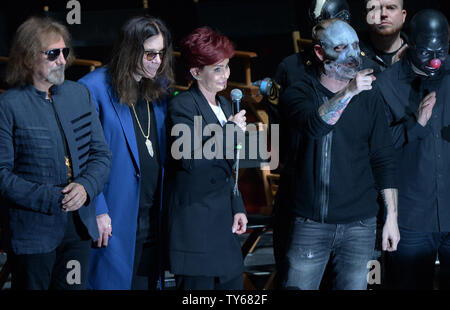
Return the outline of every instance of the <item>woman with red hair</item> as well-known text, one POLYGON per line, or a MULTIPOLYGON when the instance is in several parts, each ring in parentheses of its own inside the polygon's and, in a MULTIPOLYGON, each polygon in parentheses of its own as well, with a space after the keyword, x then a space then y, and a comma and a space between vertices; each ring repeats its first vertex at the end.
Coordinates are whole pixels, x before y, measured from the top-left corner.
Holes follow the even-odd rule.
POLYGON ((234 54, 234 47, 228 38, 206 27, 202 27, 195 30, 181 42, 181 53, 189 68, 190 76, 195 81, 189 90, 174 97, 169 104, 168 111, 169 126, 172 130, 173 143, 171 149, 173 160, 173 170, 170 177, 170 192, 168 214, 170 272, 176 275, 177 289, 196 289, 200 290, 221 289, 243 289, 242 273, 243 263, 238 235, 246 231, 247 220, 244 207, 240 194, 234 195, 232 170, 237 142, 234 138, 235 134, 242 136, 246 128, 245 109, 232 116, 231 103, 217 93, 226 89, 230 70, 228 64, 230 59, 234 54), (180 140, 189 142, 180 145, 180 140), (185 134, 190 134, 187 140, 185 134))

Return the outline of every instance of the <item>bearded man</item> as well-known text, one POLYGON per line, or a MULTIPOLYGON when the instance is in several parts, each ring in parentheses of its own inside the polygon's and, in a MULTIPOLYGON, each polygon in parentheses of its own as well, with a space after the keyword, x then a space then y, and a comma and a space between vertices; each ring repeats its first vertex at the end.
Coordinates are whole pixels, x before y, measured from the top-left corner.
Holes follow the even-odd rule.
POLYGON ((5 79, 13 87, 0 96, 0 216, 2 228, 3 247, 7 252, 12 271, 12 289, 46 290, 51 289, 86 289, 91 241, 98 238, 96 212, 92 202, 101 191, 108 178, 111 155, 105 140, 95 107, 87 89, 78 83, 65 81, 64 71, 70 59, 69 34, 64 26, 47 18, 31 17, 18 28, 12 46, 5 79))
POLYGON ((407 36, 401 31, 404 25, 407 13, 403 4, 403 0, 365 0, 366 7, 365 18, 369 28, 369 34, 364 37, 361 46, 364 52, 365 56, 374 61, 379 66, 374 69, 378 72, 383 71, 399 60, 404 54, 408 46, 407 36))
MULTIPOLYGON (((361 62, 358 36, 351 26, 339 19, 323 20, 313 29, 314 51, 317 58, 315 74, 306 74, 283 93, 281 109, 291 130, 300 136, 299 145, 290 151, 291 157, 281 174, 281 180, 286 175, 295 174, 295 182, 290 183, 291 188, 284 191, 291 194, 290 238, 284 266, 281 273, 283 287, 293 289, 318 289, 326 266, 331 256, 334 277, 333 289, 367 289, 367 265, 373 256, 376 232, 376 216, 378 212, 377 190, 381 191, 384 199, 386 214, 382 240, 383 250, 395 252, 399 238, 397 219, 397 193, 395 181, 395 166, 393 145, 379 92, 372 84, 375 79, 372 68, 359 71, 361 62)), ((286 183, 280 182, 280 188, 286 183)))

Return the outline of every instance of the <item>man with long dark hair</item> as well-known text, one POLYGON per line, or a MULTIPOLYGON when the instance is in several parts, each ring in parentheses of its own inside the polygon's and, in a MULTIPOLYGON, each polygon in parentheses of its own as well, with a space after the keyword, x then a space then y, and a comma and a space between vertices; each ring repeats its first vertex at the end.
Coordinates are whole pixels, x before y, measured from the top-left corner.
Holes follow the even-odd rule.
POLYGON ((12 45, 7 70, 6 80, 13 87, 0 96, 0 189, 1 219, 4 226, 3 237, 12 267, 12 289, 86 289, 91 240, 98 238, 93 201, 101 191, 108 177, 111 156, 106 143, 91 96, 85 87, 64 79, 64 71, 71 58, 70 39, 67 29, 62 25, 47 18, 31 17, 18 28, 12 45))
POLYGON ((83 77, 80 82, 88 87, 96 104, 107 142, 113 154, 110 179, 96 201, 97 220, 100 237, 97 241, 97 247, 92 250, 91 266, 88 287, 94 289, 156 289, 159 267, 160 217, 166 146, 165 120, 166 116, 168 90, 173 82, 171 37, 167 28, 161 20, 148 16, 132 17, 125 23, 113 50, 111 59, 107 66, 99 69, 83 77))

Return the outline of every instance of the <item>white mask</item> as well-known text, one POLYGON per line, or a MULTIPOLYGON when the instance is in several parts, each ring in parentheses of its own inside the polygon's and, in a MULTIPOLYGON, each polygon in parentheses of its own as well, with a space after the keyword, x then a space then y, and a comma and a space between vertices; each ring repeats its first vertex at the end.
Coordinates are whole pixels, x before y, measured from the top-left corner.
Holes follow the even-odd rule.
POLYGON ((320 41, 323 49, 326 56, 324 61, 325 69, 328 74, 335 74, 335 78, 343 80, 348 79, 352 79, 358 71, 361 63, 360 56, 359 40, 357 35, 353 28, 348 24, 339 20, 330 25, 324 32, 320 41), (341 47, 343 51, 336 51, 335 47, 341 47))

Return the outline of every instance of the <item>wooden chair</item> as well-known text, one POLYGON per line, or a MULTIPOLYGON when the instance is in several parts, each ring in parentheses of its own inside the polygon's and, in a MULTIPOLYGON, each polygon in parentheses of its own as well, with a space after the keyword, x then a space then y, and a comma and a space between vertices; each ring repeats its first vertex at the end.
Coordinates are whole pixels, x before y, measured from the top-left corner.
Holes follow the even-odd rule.
MULTIPOLYGON (((87 67, 88 71, 91 72, 97 68, 101 67, 102 66, 102 62, 95 60, 85 59, 75 58, 72 63, 71 67, 87 67)), ((0 56, 0 63, 2 62, 7 63, 9 58, 4 56, 0 56)), ((0 93, 4 92, 6 90, 0 89, 0 93)))
MULTIPOLYGON (((251 60, 257 57, 256 53, 250 51, 246 51, 236 50, 235 53, 234 58, 242 62, 244 70, 245 79, 244 83, 231 80, 228 81, 227 88, 221 94, 229 99, 231 90, 235 88, 238 88, 242 90, 244 96, 242 100, 251 103, 259 103, 263 98, 261 94, 259 94, 259 88, 252 85, 251 66, 251 60)), ((190 88, 192 81, 184 85, 179 83, 175 85, 175 89, 182 91, 186 90, 190 88)), ((178 51, 174 51, 174 55, 177 59, 181 57, 181 53, 178 51)))
MULTIPOLYGON (((260 214, 248 215, 249 222, 247 226, 248 231, 250 231, 249 235, 241 247, 244 260, 248 255, 253 253, 258 244, 265 233, 272 231, 272 226, 273 222, 272 212, 274 200, 278 188, 279 174, 271 173, 269 166, 263 166, 260 171, 263 180, 265 196, 266 196, 266 206, 261 210, 260 214)), ((264 272, 269 273, 269 278, 265 283, 263 288, 264 290, 273 289, 276 273, 275 264, 265 265, 253 266, 249 268, 244 268, 243 278, 244 280, 244 289, 248 290, 252 290, 256 289, 249 276, 251 274, 258 272, 264 272)))
POLYGON ((313 43, 311 39, 306 39, 301 37, 299 29, 295 31, 293 31, 292 34, 293 45, 295 53, 300 53, 305 51, 305 49, 312 47, 313 43))
MULTIPOLYGON (((101 66, 102 66, 102 62, 95 60, 83 59, 75 58, 72 63, 72 66, 78 66, 85 67, 89 67, 89 71, 92 71, 101 66)), ((8 60, 9 58, 4 56, 0 56, 0 62, 8 62, 8 60)))

